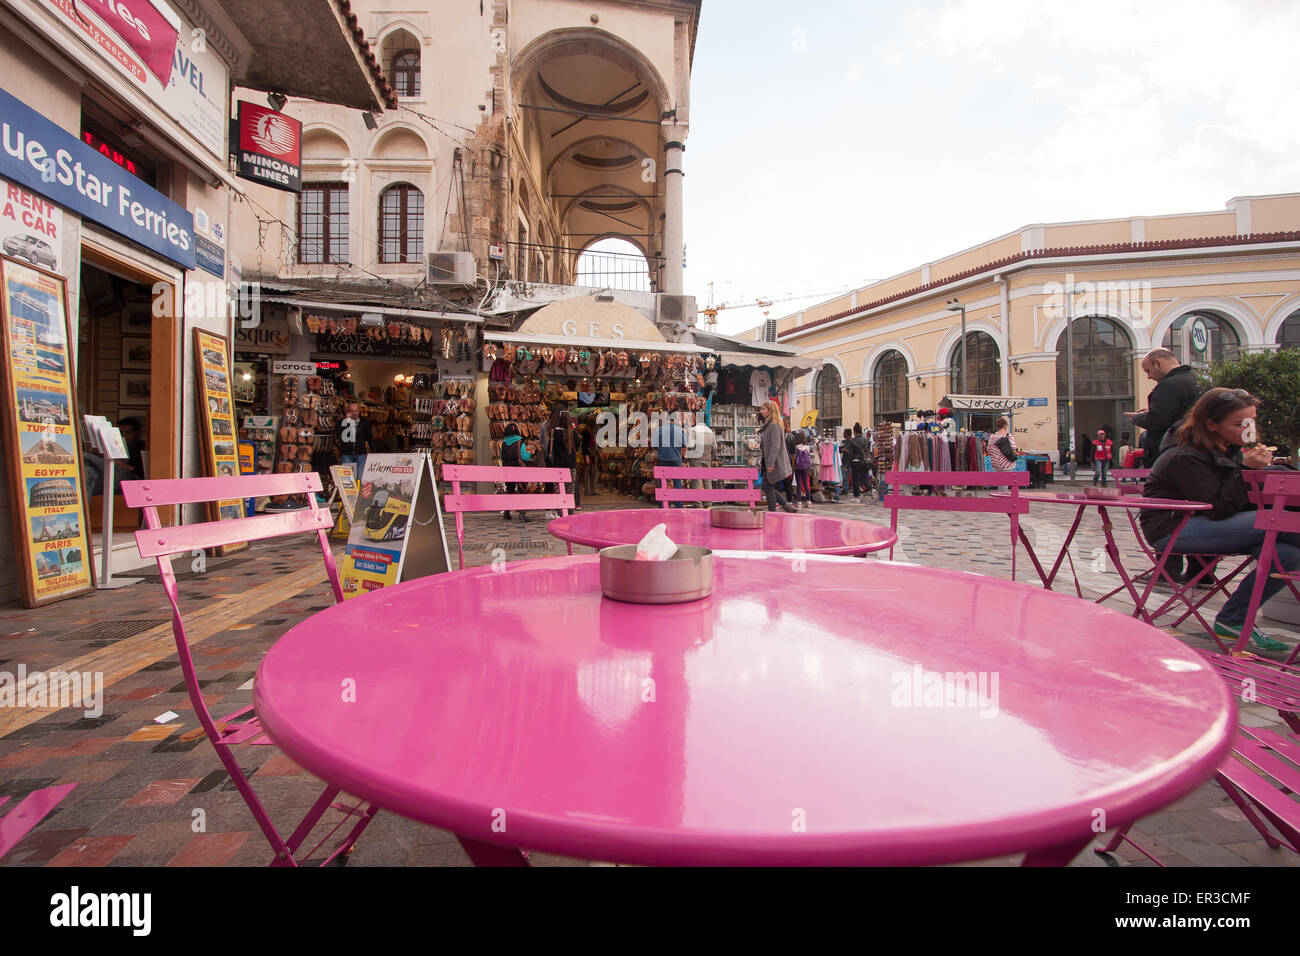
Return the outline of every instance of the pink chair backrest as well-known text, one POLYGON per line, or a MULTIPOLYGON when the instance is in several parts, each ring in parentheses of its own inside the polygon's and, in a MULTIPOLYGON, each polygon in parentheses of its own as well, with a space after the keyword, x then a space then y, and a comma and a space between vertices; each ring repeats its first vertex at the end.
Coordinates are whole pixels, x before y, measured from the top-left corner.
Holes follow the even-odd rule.
POLYGON ((1265 503, 1260 505, 1255 524, 1256 530, 1283 532, 1300 532, 1300 511, 1285 509, 1290 508, 1300 508, 1300 472, 1267 471, 1254 473, 1263 476, 1262 498, 1265 503))
POLYGON ((1141 468, 1130 469, 1120 468, 1111 468, 1110 473, 1111 477, 1118 481, 1130 480, 1139 481, 1144 481, 1149 477, 1151 469, 1141 468))
POLYGON ((669 502, 682 501, 736 502, 756 503, 761 500, 762 494, 754 485, 758 477, 757 468, 735 467, 710 467, 654 466, 654 477, 660 481, 660 486, 655 489, 655 498, 662 503, 663 508, 669 507, 669 502), (682 480, 745 481, 745 488, 722 488, 708 489, 672 488, 669 483, 673 479, 682 480))
POLYGON ((171 555, 299 533, 316 532, 336 604, 344 599, 327 533, 334 523, 329 511, 318 506, 315 494, 323 489, 320 477, 316 472, 248 476, 122 481, 121 488, 128 507, 142 509, 148 527, 135 533, 140 556, 155 558, 173 614, 173 630, 187 689, 197 716, 213 741, 220 736, 202 697, 180 611, 178 588, 171 564, 171 555), (244 498, 305 494, 308 507, 293 511, 163 528, 157 508, 161 507, 238 499, 242 514, 244 498))
POLYGON ((883 506, 890 509, 937 510, 1021 515, 1029 513, 1029 501, 1019 495, 1019 489, 1029 486, 1031 478, 1028 472, 891 471, 886 474, 886 481, 891 489, 882 502, 883 506), (944 497, 898 494, 897 489, 904 486, 949 487, 978 487, 989 488, 1010 487, 1010 497, 1003 498, 983 497, 944 497))
POLYGON ((454 515, 457 533, 459 565, 463 568, 464 513, 521 510, 559 510, 565 517, 575 504, 573 493, 565 491, 565 485, 572 483, 571 469, 566 468, 542 468, 522 466, 488 466, 443 464, 443 479, 452 483, 452 491, 443 497, 443 508, 454 515), (558 493, 487 495, 461 493, 461 482, 535 482, 558 485, 558 493))

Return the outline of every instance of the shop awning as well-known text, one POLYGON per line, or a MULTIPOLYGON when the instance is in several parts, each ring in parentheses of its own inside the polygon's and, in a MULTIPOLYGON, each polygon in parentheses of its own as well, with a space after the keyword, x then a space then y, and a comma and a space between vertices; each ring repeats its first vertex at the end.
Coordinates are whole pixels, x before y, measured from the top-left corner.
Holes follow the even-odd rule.
POLYGON ((338 314, 357 315, 365 313, 374 313, 395 318, 420 319, 435 321, 452 321, 473 324, 483 324, 484 319, 476 315, 465 313, 450 313, 428 310, 333 302, 328 302, 273 295, 262 295, 260 301, 295 306, 314 313, 323 312, 338 314))
POLYGON ((801 373, 816 370, 822 366, 822 359, 803 356, 783 356, 758 353, 725 351, 717 353, 723 365, 729 366, 780 369, 791 369, 801 373))
POLYGON ((483 335, 485 342, 509 343, 520 345, 533 345, 628 350, 640 352, 655 351, 688 354, 706 354, 711 350, 695 345, 661 341, 596 338, 561 335, 535 335, 519 333, 486 331, 483 335))

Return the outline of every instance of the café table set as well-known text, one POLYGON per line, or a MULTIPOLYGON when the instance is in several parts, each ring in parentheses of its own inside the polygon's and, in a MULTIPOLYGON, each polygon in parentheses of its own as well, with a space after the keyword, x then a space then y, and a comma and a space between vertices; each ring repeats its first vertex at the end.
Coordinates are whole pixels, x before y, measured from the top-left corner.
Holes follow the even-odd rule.
POLYGON ((454 832, 475 864, 523 864, 529 850, 630 864, 885 865, 933 864, 1025 853, 1024 865, 1065 865, 1095 838, 1099 818, 1110 828, 1131 823, 1195 790, 1227 755, 1237 716, 1230 693, 1201 656, 1150 625, 1145 598, 1123 569, 1107 509, 1158 507, 1193 514, 1196 503, 1025 494, 1031 502, 1079 509, 1062 552, 1046 571, 1023 536, 1045 589, 972 573, 861 558, 895 544, 891 529, 856 520, 745 509, 640 509, 573 514, 551 521, 549 531, 571 545, 613 550, 475 568, 418 579, 327 608, 292 628, 267 652, 255 681, 255 710, 265 731, 287 755, 327 783, 393 813, 454 832), (631 575, 630 549, 660 522, 681 550, 672 564, 708 562, 705 596, 668 603, 635 603, 611 585, 611 573, 631 575), (1049 590, 1085 512, 1097 508, 1112 559, 1136 605, 1136 617, 1049 590), (715 526, 732 511, 764 515, 753 528, 715 526))

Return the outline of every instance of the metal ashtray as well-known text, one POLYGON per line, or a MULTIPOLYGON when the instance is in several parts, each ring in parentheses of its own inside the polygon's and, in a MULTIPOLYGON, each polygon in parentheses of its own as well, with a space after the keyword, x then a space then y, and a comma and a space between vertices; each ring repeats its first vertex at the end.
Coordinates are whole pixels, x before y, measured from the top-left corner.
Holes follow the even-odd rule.
POLYGON ((713 551, 697 546, 679 546, 673 557, 665 561, 635 561, 637 545, 621 545, 602 549, 599 553, 601 590, 605 597, 624 602, 644 604, 672 604, 702 599, 711 593, 713 582, 713 551))
POLYGON ((1123 490, 1117 487, 1115 488, 1105 487, 1101 488, 1095 487, 1085 487, 1084 492, 1085 497, 1089 498, 1110 499, 1117 499, 1123 497, 1123 490))
POLYGON ((762 529, 765 525, 765 519, 767 512, 764 508, 734 507, 716 507, 710 509, 710 525, 716 527, 735 529, 762 529))

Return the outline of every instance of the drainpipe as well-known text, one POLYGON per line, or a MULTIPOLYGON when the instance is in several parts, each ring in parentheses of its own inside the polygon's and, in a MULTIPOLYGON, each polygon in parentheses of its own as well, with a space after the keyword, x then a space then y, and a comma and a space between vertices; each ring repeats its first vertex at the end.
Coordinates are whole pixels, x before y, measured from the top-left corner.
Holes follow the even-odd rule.
POLYGON ((1003 381, 1003 394, 1010 395, 1012 390, 1011 377, 1011 356, 1012 350, 1011 327, 1011 319, 1009 309, 1009 296, 1008 281, 1004 275, 999 274, 993 277, 999 288, 1000 296, 1001 324, 1004 336, 1004 350, 1002 367, 1003 381))

